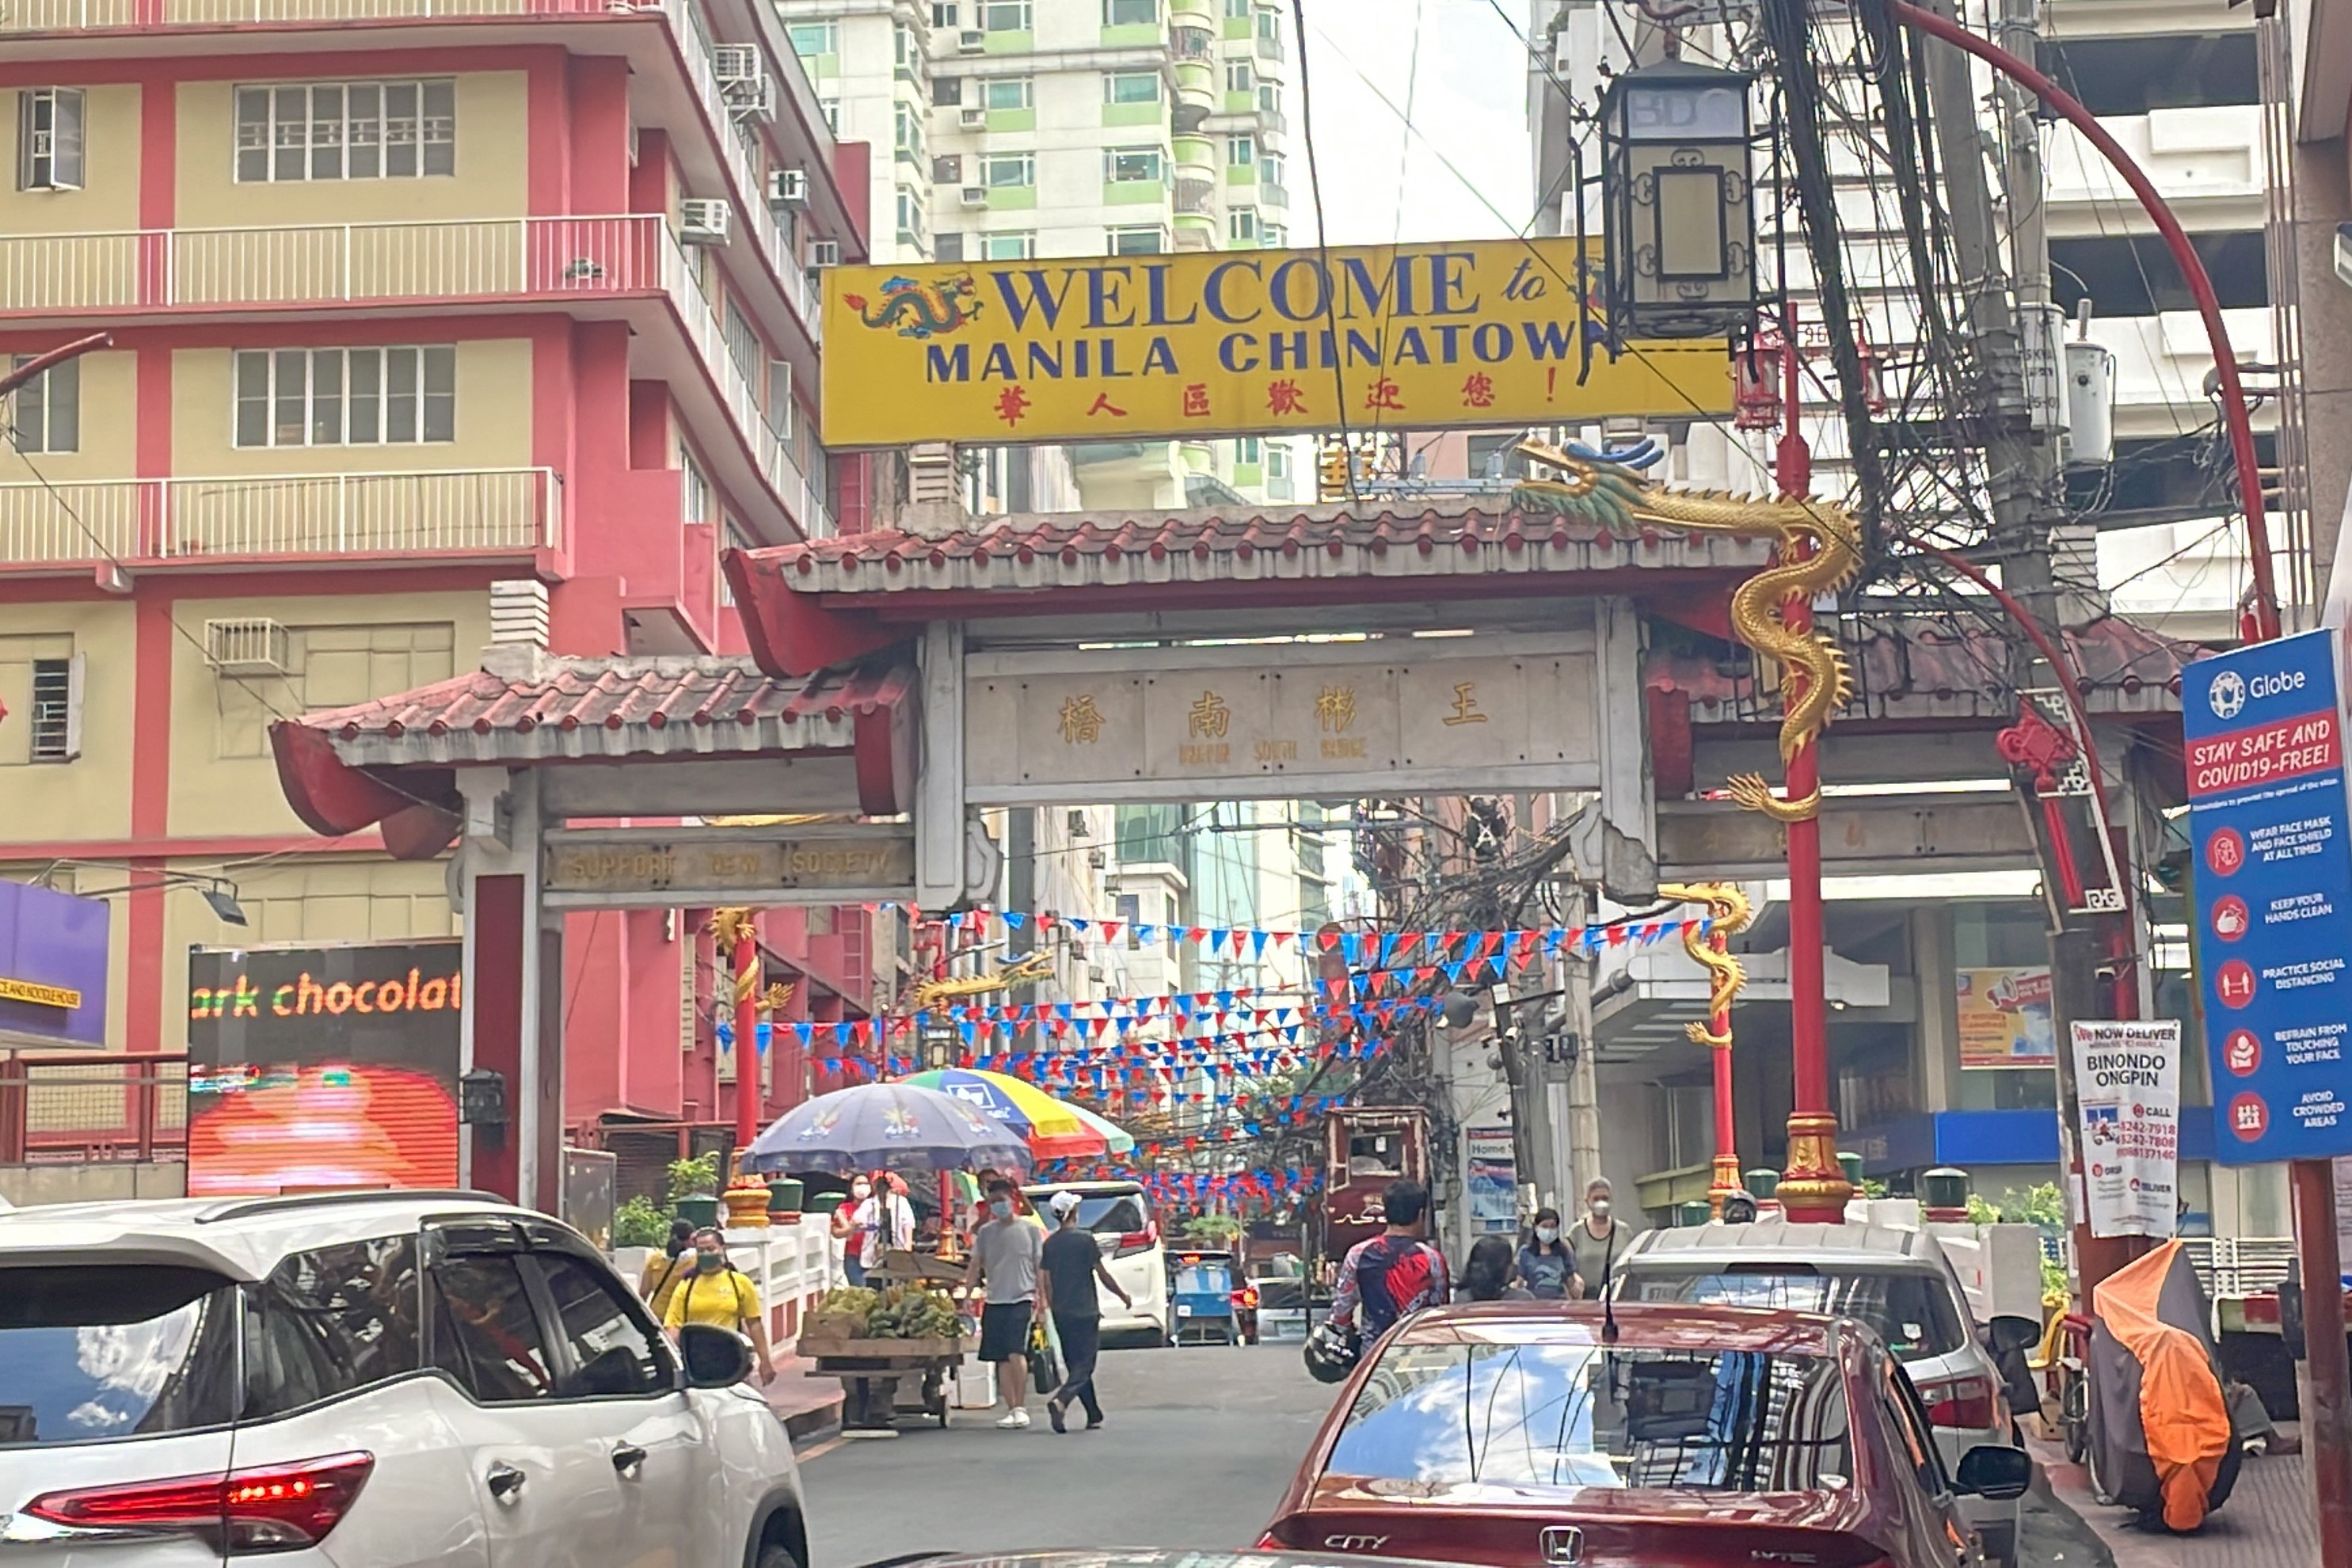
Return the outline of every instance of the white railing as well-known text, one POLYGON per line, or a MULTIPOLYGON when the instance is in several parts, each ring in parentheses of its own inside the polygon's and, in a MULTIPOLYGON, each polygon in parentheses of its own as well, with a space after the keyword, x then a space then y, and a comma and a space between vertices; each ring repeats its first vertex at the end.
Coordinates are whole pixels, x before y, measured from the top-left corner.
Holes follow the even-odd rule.
POLYGON ((600 14, 609 9, 605 0, 158 0, 144 5, 138 0, 10 0, 0 11, 0 34, 160 26, 333 22, 490 16, 499 16, 600 14))
POLYGON ((142 499, 138 481, 60 481, 47 486, 34 481, 0 484, 0 567, 91 563, 138 554, 142 499))
POLYGON ((728 352, 720 321, 677 238, 658 214, 161 230, 0 237, 0 315, 76 310, 104 312, 137 307, 222 307, 431 300, 520 294, 665 292, 675 305, 762 474, 811 536, 832 531, 824 508, 761 411, 754 388, 728 352))
POLYGON ((186 561, 215 557, 383 554, 433 556, 474 552, 520 552, 558 544, 562 515, 561 479, 548 468, 218 477, 0 484, 0 566, 127 561, 186 561))

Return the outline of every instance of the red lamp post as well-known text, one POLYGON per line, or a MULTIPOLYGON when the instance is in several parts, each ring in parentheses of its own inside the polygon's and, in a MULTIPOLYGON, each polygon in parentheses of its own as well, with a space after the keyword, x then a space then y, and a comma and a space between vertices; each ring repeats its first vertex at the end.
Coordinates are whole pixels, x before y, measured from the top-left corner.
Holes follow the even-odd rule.
MULTIPOLYGON (((1791 1222, 1842 1223, 1852 1190, 1837 1160, 1837 1120, 1830 1100, 1819 820, 1817 815, 1786 825, 1789 884, 1789 973, 1792 1040, 1792 1098, 1787 1126, 1787 1163, 1776 1194, 1791 1222)), ((1811 452, 1800 423, 1800 352, 1791 329, 1782 335, 1782 433, 1776 448, 1775 479, 1782 495, 1801 498, 1811 494, 1811 452)), ((1810 736, 1788 760, 1785 790, 1790 799, 1801 799, 1819 790, 1818 739, 1810 736)), ((1811 605, 1801 599, 1790 599, 1784 612, 1784 624, 1800 634, 1811 629, 1811 605)))

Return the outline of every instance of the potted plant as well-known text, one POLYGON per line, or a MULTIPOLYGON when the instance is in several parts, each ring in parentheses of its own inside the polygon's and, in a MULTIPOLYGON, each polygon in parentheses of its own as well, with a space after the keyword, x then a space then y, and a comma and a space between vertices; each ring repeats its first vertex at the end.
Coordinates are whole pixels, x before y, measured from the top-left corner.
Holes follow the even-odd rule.
POLYGON ((715 1150, 695 1157, 670 1161, 667 1171, 672 1208, 679 1217, 698 1227, 717 1225, 719 1207, 719 1154, 715 1150))

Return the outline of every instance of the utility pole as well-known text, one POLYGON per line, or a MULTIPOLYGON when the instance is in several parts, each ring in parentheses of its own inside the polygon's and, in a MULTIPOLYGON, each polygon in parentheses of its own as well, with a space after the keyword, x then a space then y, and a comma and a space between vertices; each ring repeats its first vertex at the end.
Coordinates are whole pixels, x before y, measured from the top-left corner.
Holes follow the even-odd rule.
MULTIPOLYGON (((2057 431, 2038 426, 2035 391, 2042 393, 2042 410, 2054 408, 2059 347, 2049 317, 2051 298, 2042 165, 2032 98, 2007 76, 1994 76, 2013 280, 2000 260, 1999 220, 1980 154, 1979 101, 1969 57, 1949 43, 1919 37, 1969 328, 1984 375, 1976 421, 1983 443, 2002 582, 2032 621, 2054 636, 2060 625, 2060 590, 2053 573, 2050 537, 2059 479, 2057 431)), ((2098 982, 2098 949, 2082 914, 2074 912, 2057 865, 2065 846, 2038 840, 2053 922, 2049 942, 2063 1165, 2084 1307, 2096 1283, 2143 1249, 2133 1238, 2095 1238, 2084 1210, 2078 1103, 2071 1040, 2072 1022, 2115 1014, 2098 982)), ((2031 58, 2039 40, 2039 0, 2000 0, 1996 41, 2011 53, 2031 58)), ((2022 710, 2034 701, 2026 693, 2059 684, 2055 671, 2044 671, 2030 640, 2012 640, 2009 674, 2022 710)), ((1920 8, 1949 17, 1948 0, 1935 0, 1920 8)))
MULTIPOLYGON (((1559 959, 1562 973, 1558 983, 1565 993, 1563 1106, 1569 1154, 1564 1186, 1557 1200, 1564 1214, 1573 1211, 1588 1184, 1602 1173, 1591 985, 1593 961, 1580 952, 1565 952, 1559 959)), ((1587 888, 1574 881, 1566 887, 1564 923, 1571 930, 1580 930, 1591 917, 1587 888)))

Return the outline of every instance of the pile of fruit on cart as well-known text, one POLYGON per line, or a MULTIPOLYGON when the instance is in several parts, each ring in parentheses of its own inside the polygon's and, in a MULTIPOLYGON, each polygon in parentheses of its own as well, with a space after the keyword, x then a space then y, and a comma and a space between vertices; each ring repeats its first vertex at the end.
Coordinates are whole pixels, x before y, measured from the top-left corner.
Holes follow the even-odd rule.
POLYGON ((945 1293, 912 1284, 895 1284, 879 1290, 860 1286, 833 1289, 821 1301, 803 1336, 851 1340, 954 1340, 960 1332, 956 1306, 945 1293))

